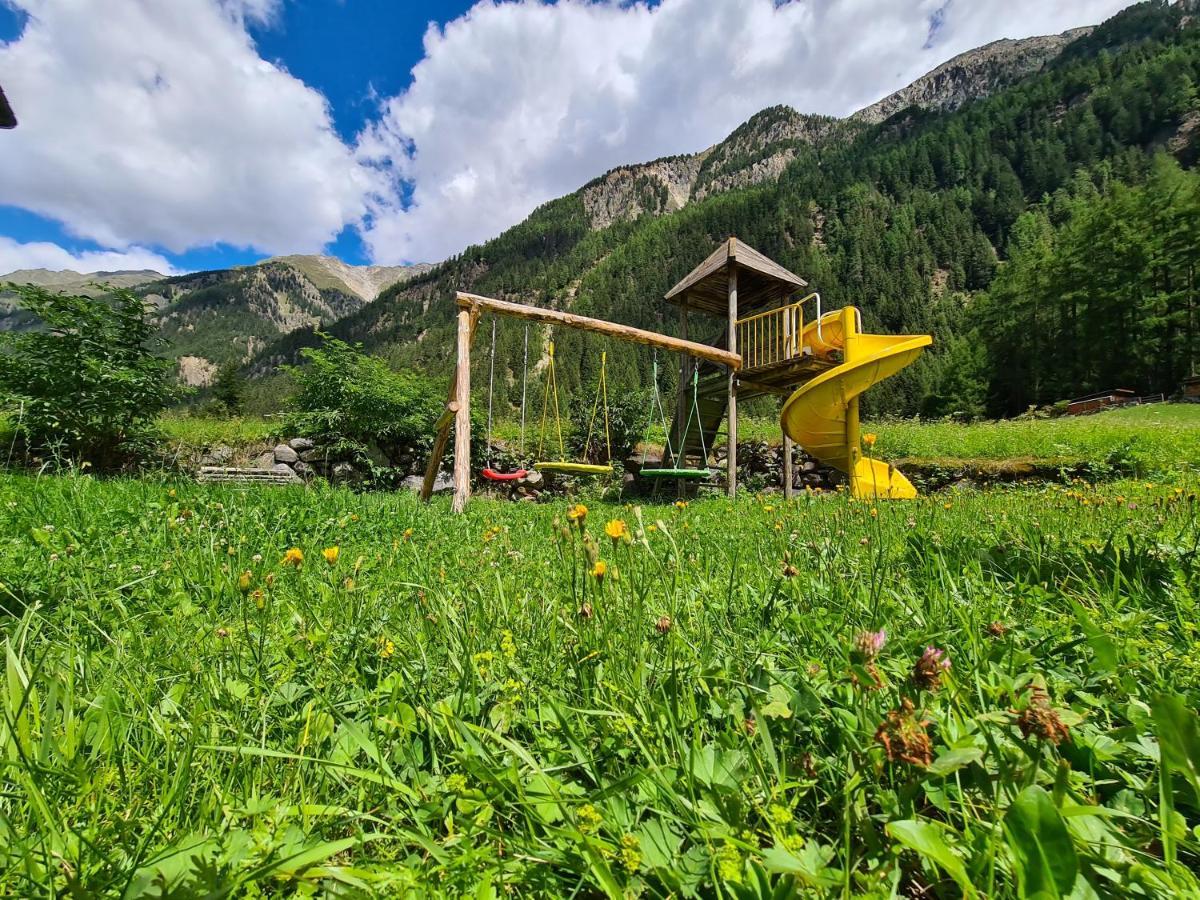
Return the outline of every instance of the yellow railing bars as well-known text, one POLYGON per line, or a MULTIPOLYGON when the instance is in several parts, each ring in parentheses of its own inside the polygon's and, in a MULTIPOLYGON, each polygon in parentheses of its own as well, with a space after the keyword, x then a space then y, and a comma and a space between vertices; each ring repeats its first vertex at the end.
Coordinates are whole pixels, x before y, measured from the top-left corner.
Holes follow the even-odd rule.
POLYGON ((811 294, 790 304, 746 317, 737 321, 737 347, 742 357, 744 370, 774 365, 802 355, 801 339, 804 327, 802 305, 817 295, 811 294))

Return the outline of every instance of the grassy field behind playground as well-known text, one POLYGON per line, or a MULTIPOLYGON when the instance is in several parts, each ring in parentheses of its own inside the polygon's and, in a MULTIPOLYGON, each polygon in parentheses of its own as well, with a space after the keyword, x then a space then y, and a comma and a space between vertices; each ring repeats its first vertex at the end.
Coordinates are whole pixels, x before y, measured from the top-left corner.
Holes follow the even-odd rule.
POLYGON ((239 489, 174 481, 0 476, 0 584, 6 676, 0 702, 0 894, 107 896, 740 896, 1014 896, 1024 894, 1182 896, 1199 890, 1200 765, 1196 482, 1181 478, 970 491, 878 506, 827 493, 786 504, 769 497, 636 507, 479 501, 455 518, 441 499, 423 508, 412 497, 317 488, 239 489))
MULTIPOLYGON (((875 455, 888 460, 914 459, 923 463, 1022 460, 1068 465, 1110 466, 1147 475, 1200 470, 1200 404, 1171 404, 1163 403, 1107 411, 1087 416, 971 423, 900 421, 865 423, 863 428, 878 433, 875 455)), ((215 444, 259 447, 282 435, 279 420, 256 417, 213 418, 170 415, 161 420, 163 429, 173 447, 190 453, 215 444)), ((743 440, 780 441, 778 420, 769 418, 752 418, 738 422, 743 440)), ((497 437, 516 447, 520 437, 520 423, 505 421, 496 427, 497 437)), ((531 448, 537 445, 536 424, 527 424, 526 441, 531 448)), ((661 441, 662 433, 652 433, 652 439, 661 441)))

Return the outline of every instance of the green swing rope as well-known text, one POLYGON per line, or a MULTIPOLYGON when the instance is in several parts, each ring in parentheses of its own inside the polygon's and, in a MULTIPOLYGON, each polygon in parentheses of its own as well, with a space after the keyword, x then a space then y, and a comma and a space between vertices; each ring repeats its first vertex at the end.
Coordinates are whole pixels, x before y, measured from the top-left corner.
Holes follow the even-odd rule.
POLYGON ((653 356, 652 378, 652 402, 644 441, 641 474, 648 477, 660 476, 667 477, 699 477, 711 474, 707 466, 708 455, 698 405, 698 367, 692 367, 692 401, 687 420, 680 438, 680 446, 677 451, 671 444, 671 431, 666 419, 659 388, 658 375, 657 351, 653 356), (661 467, 648 469, 643 466, 647 458, 649 435, 656 405, 664 430, 666 449, 674 465, 673 469, 661 467), (690 469, 680 466, 682 452, 687 444, 687 437, 694 418, 700 430, 701 457, 703 468, 690 469))

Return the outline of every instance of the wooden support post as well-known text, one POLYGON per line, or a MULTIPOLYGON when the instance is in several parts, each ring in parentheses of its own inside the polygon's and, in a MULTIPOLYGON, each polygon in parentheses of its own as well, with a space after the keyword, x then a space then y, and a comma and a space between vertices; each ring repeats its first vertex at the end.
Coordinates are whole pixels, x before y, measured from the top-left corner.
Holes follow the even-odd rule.
MULTIPOLYGON (((458 407, 457 401, 452 399, 447 401, 445 410, 439 419, 435 427, 435 438, 425 473, 420 495, 421 501, 428 501, 431 497, 436 478, 448 441, 451 425, 453 424, 458 407)), ((453 396, 456 386, 453 379, 449 390, 453 396)))
POLYGON ((464 510, 470 495, 470 439, 470 349, 473 326, 471 309, 459 309, 457 328, 457 360, 455 378, 455 400, 457 407, 455 414, 454 491, 452 511, 458 513, 464 510))
POLYGON ((783 461, 782 470, 784 499, 791 500, 794 494, 794 479, 793 464, 794 448, 793 441, 788 435, 784 434, 783 439, 783 461))
MULTIPOLYGON (((737 384, 736 370, 731 366, 728 373, 727 474, 728 486, 728 496, 733 499, 736 495, 737 477, 737 384)), ((728 270, 728 349, 731 354, 738 354, 737 337, 737 323, 738 309, 737 294, 738 276, 736 263, 731 258, 728 270)))

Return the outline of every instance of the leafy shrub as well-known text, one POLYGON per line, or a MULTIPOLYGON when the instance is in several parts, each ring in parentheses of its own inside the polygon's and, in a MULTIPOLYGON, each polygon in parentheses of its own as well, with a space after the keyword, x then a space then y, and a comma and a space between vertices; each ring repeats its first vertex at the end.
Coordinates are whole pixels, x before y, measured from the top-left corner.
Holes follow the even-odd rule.
MULTIPOLYGON (((612 460, 619 461, 627 459, 645 433, 649 397, 642 390, 608 395, 608 418, 612 460)), ((572 400, 570 408, 571 429, 570 446, 577 455, 587 454, 587 462, 601 462, 605 459, 604 408, 597 409, 594 425, 592 421, 596 392, 594 385, 580 391, 572 400), (588 428, 592 424, 590 447, 588 428)))
POLYGON ((183 393, 171 383, 169 362, 154 355, 149 344, 154 328, 144 302, 127 289, 115 290, 104 298, 58 294, 33 285, 8 285, 18 305, 38 321, 34 330, 0 335, 0 393, 26 449, 61 460, 87 462, 99 469, 113 469, 144 459, 157 443, 156 416, 183 393))
POLYGON ((403 455, 428 452, 432 442, 433 427, 444 405, 444 393, 430 381, 413 373, 393 371, 382 361, 363 352, 360 345, 352 345, 323 333, 321 346, 300 351, 307 365, 283 367, 298 384, 298 392, 291 398, 287 424, 291 431, 341 445, 378 464, 396 465, 403 455))

